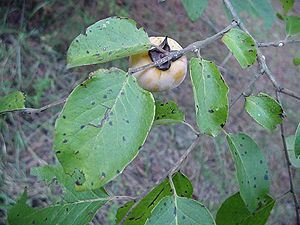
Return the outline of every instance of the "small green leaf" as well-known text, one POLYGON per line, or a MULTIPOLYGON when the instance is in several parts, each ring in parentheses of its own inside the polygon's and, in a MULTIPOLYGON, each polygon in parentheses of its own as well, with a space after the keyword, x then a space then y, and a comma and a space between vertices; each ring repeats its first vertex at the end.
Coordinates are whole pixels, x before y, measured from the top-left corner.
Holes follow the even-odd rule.
POLYGON ((268 170, 267 163, 262 153, 257 145, 250 137, 242 133, 237 134, 228 134, 227 139, 234 161, 237 173, 237 178, 239 183, 241 196, 250 212, 254 212, 263 204, 263 200, 269 191, 269 175, 268 170))
POLYGON ((60 115, 56 122, 55 128, 54 149, 58 158, 66 173, 71 175, 75 181, 76 187, 80 190, 94 189, 102 186, 113 179, 136 157, 148 134, 153 123, 155 110, 154 100, 151 93, 141 88, 133 76, 128 76, 124 71, 117 69, 99 70, 91 74, 88 80, 77 86, 72 92, 68 98, 60 115))
POLYGON ((44 208, 32 208, 26 204, 27 197, 27 193, 26 189, 21 197, 8 213, 8 220, 9 224, 17 225, 38 224, 50 225, 57 224, 69 224, 80 225, 89 223, 92 220, 98 209, 104 205, 108 196, 106 192, 103 188, 91 191, 79 192, 75 190, 71 176, 65 174, 61 166, 46 166, 32 169, 32 175, 35 175, 49 183, 55 178, 63 188, 63 197, 61 202, 53 204, 44 208))
POLYGON ((25 108, 24 101, 25 103, 25 97, 22 92, 18 91, 15 91, 3 97, 0 97, 0 113, 3 113, 7 111, 11 111, 25 108))
POLYGON ((182 3, 187 13, 190 20, 194 22, 195 21, 200 17, 206 8, 208 4, 208 0, 181 0, 182 3))
POLYGON ((175 102, 171 101, 169 101, 165 103, 162 101, 156 101, 155 121, 153 122, 158 125, 170 124, 174 124, 179 123, 184 121, 185 117, 183 111, 179 108, 175 102))
MULTIPOLYGON (((124 225, 144 225, 146 221, 149 217, 153 208, 160 202, 160 200, 167 196, 173 195, 173 193, 168 178, 167 178, 150 192, 139 202, 135 208, 133 208, 124 222, 124 225)), ((179 196, 191 198, 192 197, 193 189, 192 185, 188 178, 179 172, 173 176, 173 182, 177 193, 179 196)), ((128 211, 134 203, 132 200, 118 209, 116 217, 116 223, 118 224, 127 213, 128 211)))
POLYGON ((296 158, 299 158, 300 160, 300 123, 299 123, 295 133, 295 139, 294 150, 296 158))
POLYGON ((294 4, 294 0, 280 0, 281 6, 282 4, 283 12, 286 13, 293 8, 294 4))
POLYGON ((246 97, 246 101, 245 108, 248 114, 258 123, 265 128, 271 130, 275 130, 276 126, 282 122, 283 115, 283 111, 281 107, 278 102, 268 95, 264 93, 259 93, 258 95, 254 96, 254 95, 246 97))
POLYGON ((224 125, 227 119, 228 111, 228 93, 229 89, 222 76, 213 62, 207 61, 202 59, 192 58, 190 61, 190 74, 192 82, 195 102, 196 114, 196 118, 197 124, 201 132, 213 136, 217 136, 220 131, 224 125))
POLYGON ((256 61, 257 55, 257 51, 255 43, 253 39, 248 34, 241 30, 240 29, 232 28, 230 31, 225 34, 222 38, 222 40, 227 47, 233 54, 241 66, 242 68, 246 68, 250 66, 256 61))
POLYGON ((199 202, 192 199, 176 196, 178 195, 168 196, 162 199, 159 203, 153 210, 150 217, 146 223, 146 225, 159 225, 157 224, 166 225, 208 225, 215 225, 214 219, 206 207, 199 202))
POLYGON ((295 136, 293 135, 286 137, 287 150, 288 152, 289 159, 293 167, 298 168, 300 168, 300 158, 296 158, 295 151, 295 147, 294 149, 295 143, 295 136))
POLYGON ((299 64, 300 66, 300 58, 294 58, 293 61, 294 65, 298 66, 299 64))
POLYGON ((87 28, 85 34, 81 34, 73 40, 68 50, 67 55, 68 68, 76 67, 77 66, 94 64, 108 62, 120 58, 125 57, 147 51, 151 45, 147 35, 142 28, 137 29, 136 24, 133 20, 125 18, 111 17, 99 21, 87 28))
POLYGON ((271 211, 275 204, 275 200, 271 197, 268 194, 263 201, 263 204, 255 212, 251 213, 246 207, 244 202, 239 193, 236 193, 225 200, 222 204, 217 213, 216 217, 216 221, 217 225, 231 225, 235 224, 242 225, 265 225, 269 217, 271 211))
POLYGON ((284 21, 284 16, 281 14, 280 13, 276 13, 277 18, 283 21, 284 21))
POLYGON ((294 35, 300 33, 300 17, 298 16, 285 16, 286 30, 287 35, 290 35, 288 36, 294 35))

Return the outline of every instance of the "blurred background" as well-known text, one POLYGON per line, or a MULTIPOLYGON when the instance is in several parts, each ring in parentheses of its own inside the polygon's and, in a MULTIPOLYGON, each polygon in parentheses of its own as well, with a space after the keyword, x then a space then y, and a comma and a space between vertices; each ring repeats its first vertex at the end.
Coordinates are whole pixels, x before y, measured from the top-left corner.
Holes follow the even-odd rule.
MULTIPOLYGON (((99 20, 113 15, 129 17, 137 21, 139 26, 143 26, 150 36, 168 36, 178 41, 183 46, 210 36, 230 23, 222 2, 218 0, 210 0, 207 8, 200 18, 194 23, 189 20, 180 0, 159 1, 155 0, 64 0, 0 0, 0 97, 16 90, 22 90, 26 95, 26 107, 38 108, 67 96, 73 88, 87 77, 90 72, 98 68, 117 67, 128 70, 128 59, 117 60, 110 63, 66 70, 66 52, 72 40, 90 25, 99 20)), ((62 106, 58 106, 36 115, 23 115, 14 112, 0 116, 0 224, 5 224, 6 211, 27 186, 30 198, 29 204, 34 207, 41 207, 58 200, 60 192, 55 186, 46 186, 29 175, 30 169, 45 163, 54 164, 56 160, 52 147, 54 123, 62 106)), ((145 144, 137 158, 125 169, 124 173, 108 184, 108 190, 117 195, 138 195, 147 187, 153 185, 178 159, 195 138, 193 133, 183 125, 157 126, 153 128, 145 144)), ((220 205, 225 199, 238 190, 234 167, 224 136, 220 135, 216 138, 202 137, 201 143, 187 160, 182 171, 192 180, 194 187, 194 198, 204 203, 215 216, 220 205)), ((265 130, 251 119, 242 108, 245 100, 241 99, 230 111, 226 129, 231 132, 243 131, 249 134, 258 144, 268 160, 271 176, 271 194, 275 197, 279 196, 289 189, 288 178, 280 136, 278 129, 271 133, 265 130)), ((220 66, 223 76, 230 88, 230 99, 234 98, 248 83, 254 75, 253 71, 255 67, 242 70, 236 60, 230 56, 226 47, 219 40, 200 51, 203 58, 215 61, 220 66)), ((267 61, 281 85, 300 93, 300 67, 293 65, 292 58, 300 56, 299 43, 278 48, 272 47, 262 49, 267 61)), ((284 24, 277 18, 267 29, 262 19, 242 12, 244 20, 257 40, 264 42, 285 39, 284 24)), ((189 75, 182 85, 170 91, 155 94, 156 99, 176 101, 186 114, 186 120, 195 126, 193 95, 189 75)), ((291 195, 287 195, 276 204, 268 224, 292 224, 295 219, 295 212, 291 195)), ((285 126, 287 135, 293 134, 300 119, 300 111, 299 102, 284 95, 283 104, 286 115, 285 126)), ((113 203, 99 210, 92 224, 110 225, 114 223, 118 203, 113 203)), ((263 91, 274 96, 272 85, 264 75, 256 84, 253 93, 263 91)), ((300 194, 300 171, 293 171, 298 194, 300 194)), ((275 11, 282 10, 278 0, 271 1, 275 11)), ((294 13, 300 13, 300 2, 296 0, 294 13)))

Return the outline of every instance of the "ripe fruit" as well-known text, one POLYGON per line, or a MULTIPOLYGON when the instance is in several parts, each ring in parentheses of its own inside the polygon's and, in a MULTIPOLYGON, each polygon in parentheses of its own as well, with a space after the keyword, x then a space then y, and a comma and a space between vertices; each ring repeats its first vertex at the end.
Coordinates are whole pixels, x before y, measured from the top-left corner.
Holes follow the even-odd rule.
MULTIPOLYGON (((185 56, 181 56, 180 58, 167 62, 157 67, 153 67, 133 74, 137 79, 140 86, 149 91, 155 92, 168 90, 176 87, 181 84, 184 79, 186 75, 187 69, 187 59, 185 56)), ((181 50, 182 48, 176 41, 170 38, 166 37, 150 37, 150 42, 155 45, 165 50, 166 52, 164 52, 156 48, 150 50, 146 53, 137 54, 130 57, 130 61, 129 63, 131 68, 135 68, 143 66, 164 57, 166 53, 172 51, 181 50)))

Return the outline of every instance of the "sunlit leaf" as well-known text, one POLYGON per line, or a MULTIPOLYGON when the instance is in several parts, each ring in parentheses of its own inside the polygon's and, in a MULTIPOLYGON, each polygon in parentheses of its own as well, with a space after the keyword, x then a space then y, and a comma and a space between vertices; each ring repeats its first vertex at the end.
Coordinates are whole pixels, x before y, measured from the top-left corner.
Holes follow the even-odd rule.
POLYGON ((208 4, 208 0, 181 0, 182 3, 187 13, 190 20, 194 22, 195 21, 200 17, 206 8, 208 4))
POLYGON ((214 219, 206 207, 199 202, 195 200, 183 197, 178 196, 174 195, 172 196, 168 196, 162 199, 152 212, 150 217, 146 223, 146 225, 178 225, 215 225, 214 219))
POLYGON ((246 97, 246 101, 245 108, 248 114, 257 122, 265 128, 270 130, 274 130, 278 124, 282 122, 283 115, 283 111, 281 107, 278 102, 268 95, 264 93, 259 93, 257 96, 253 95, 246 97))
POLYGON ((300 33, 300 17, 298 16, 285 16, 286 30, 287 35, 294 35, 300 33))
POLYGON ((11 111, 25 108, 24 101, 25 103, 25 97, 22 92, 18 91, 15 91, 3 97, 0 97, 0 113, 2 113, 6 111, 11 111))
POLYGON ((241 196, 250 212, 254 212, 263 204, 263 200, 269 191, 269 175, 268 170, 267 163, 262 153, 257 145, 250 137, 242 133, 237 134, 228 134, 227 139, 234 161, 237 174, 237 178, 239 183, 241 196))
POLYGON ((256 61, 257 55, 257 51, 256 46, 254 41, 248 34, 241 30, 236 28, 233 28, 223 36, 222 40, 224 43, 233 54, 241 66, 242 68, 246 68, 250 66, 256 61))
MULTIPOLYGON (((167 178, 144 197, 137 205, 128 215, 128 216, 124 222, 124 225, 144 225, 149 217, 153 208, 161 201, 164 197, 173 195, 173 191, 170 186, 169 179, 167 178)), ((193 189, 192 185, 188 178, 179 172, 173 176, 173 181, 176 191, 179 196, 191 198, 192 197, 193 189)), ((118 224, 126 214, 131 207, 134 203, 132 200, 118 209, 116 217, 116 223, 118 224)))
POLYGON ((217 213, 216 217, 216 221, 217 225, 231 225, 235 224, 242 225, 265 225, 269 217, 271 211, 275 204, 275 200, 271 198, 268 194, 263 201, 261 206, 257 210, 252 213, 246 207, 244 202, 239 193, 236 193, 225 200, 222 204, 217 213))
POLYGON ((294 4, 294 0, 280 0, 281 6, 282 4, 283 12, 286 13, 293 8, 294 4))
POLYGON ((117 69, 99 70, 91 74, 88 80, 77 86, 69 96, 61 113, 56 122, 54 145, 54 149, 58 158, 66 173, 70 174, 75 180, 76 186, 78 190, 94 189, 102 186, 114 178, 135 158, 144 142, 152 125, 154 119, 155 107, 153 97, 151 93, 140 88, 133 76, 128 76, 124 71, 117 69))
POLYGON ((174 101, 169 101, 164 103, 163 101, 156 101, 155 121, 153 122, 156 124, 175 124, 184 121, 185 117, 183 112, 174 101))
POLYGON ((194 97, 196 112, 196 118, 197 124, 201 132, 209 135, 216 136, 220 131, 225 124, 227 119, 228 111, 228 92, 229 90, 221 74, 214 63, 206 60, 195 58, 190 59, 190 74, 192 82, 193 87, 194 97))
POLYGON ((289 160, 293 167, 298 168, 300 168, 300 158, 296 158, 294 146, 295 146, 295 136, 293 135, 286 137, 287 150, 288 152, 289 160))
POLYGON ((67 56, 68 68, 84 65, 102 63, 125 57, 147 51, 151 45, 147 35, 142 28, 138 29, 135 22, 131 19, 114 17, 110 17, 99 21, 87 28, 85 34, 81 34, 73 40, 68 50, 67 56))
POLYGON ((26 204, 27 197, 27 193, 26 189, 21 197, 8 213, 8 222, 12 225, 18 225, 41 224, 45 225, 62 224, 70 224, 79 225, 86 224, 92 220, 97 211, 107 200, 108 195, 103 188, 91 191, 77 192, 74 187, 72 179, 70 176, 65 174, 61 166, 47 166, 39 168, 35 168, 32 172, 32 175, 35 175, 49 183, 55 179, 59 182, 63 190, 63 196, 62 201, 43 208, 33 208, 26 204))
POLYGON ((300 65, 300 58, 294 58, 293 61, 294 65, 297 65, 295 66, 300 65))

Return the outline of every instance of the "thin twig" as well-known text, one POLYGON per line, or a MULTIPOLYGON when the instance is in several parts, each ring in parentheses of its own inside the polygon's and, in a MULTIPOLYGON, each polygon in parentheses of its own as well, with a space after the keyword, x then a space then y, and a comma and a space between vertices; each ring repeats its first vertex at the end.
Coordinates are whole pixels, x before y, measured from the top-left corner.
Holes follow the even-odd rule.
POLYGON ((136 196, 135 202, 127 212, 118 225, 120 225, 124 224, 125 221, 134 208, 135 208, 144 197, 153 190, 153 188, 162 182, 167 178, 171 176, 180 169, 182 164, 184 161, 192 151, 198 145, 200 141, 200 136, 198 136, 184 153, 180 158, 168 172, 163 176, 149 189, 145 190, 142 194, 137 197, 136 196))
POLYGON ((258 42, 257 45, 259 47, 281 47, 287 44, 291 44, 300 43, 300 40, 292 40, 287 39, 283 40, 268 42, 258 42))

